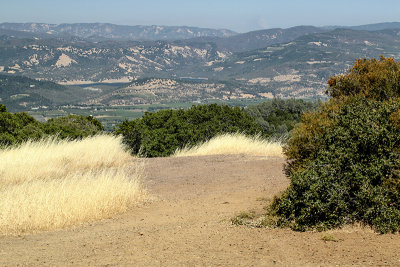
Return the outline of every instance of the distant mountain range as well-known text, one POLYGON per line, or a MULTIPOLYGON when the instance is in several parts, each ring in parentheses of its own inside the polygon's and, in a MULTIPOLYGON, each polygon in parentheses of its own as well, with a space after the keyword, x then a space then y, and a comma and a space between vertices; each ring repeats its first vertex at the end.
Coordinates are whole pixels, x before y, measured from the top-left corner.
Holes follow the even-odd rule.
POLYGON ((213 75, 222 79, 243 79, 256 82, 265 87, 274 88, 274 95, 282 97, 291 96, 301 97, 302 96, 323 95, 326 88, 326 84, 329 77, 346 72, 355 62, 359 58, 378 58, 382 55, 400 60, 400 29, 386 30, 372 32, 343 29, 337 29, 333 31, 302 36, 288 43, 272 45, 262 49, 235 54, 223 62, 219 62, 207 68, 206 72, 211 72, 210 67, 219 72, 213 75))
POLYGON ((63 24, 31 23, 0 23, 0 35, 11 35, 24 38, 61 38, 66 39, 77 38, 84 39, 88 41, 97 41, 112 40, 149 41, 166 40, 170 41, 196 38, 192 41, 215 42, 225 47, 230 47, 234 51, 243 51, 243 44, 237 45, 238 41, 247 43, 247 50, 260 48, 259 45, 268 45, 279 42, 285 42, 306 34, 330 31, 339 28, 358 30, 375 31, 387 29, 400 29, 400 22, 391 22, 389 23, 381 23, 356 26, 327 26, 323 27, 305 26, 299 26, 286 29, 276 28, 249 32, 241 34, 228 29, 214 29, 184 26, 165 26, 153 25, 149 26, 141 25, 131 26, 106 23, 85 23, 63 24))
POLYGON ((371 24, 356 26, 328 26, 322 27, 326 29, 333 30, 339 28, 349 29, 356 30, 375 31, 383 30, 388 29, 399 29, 400 27, 400 22, 388 22, 384 23, 381 23, 371 24))
MULTIPOLYGON (((9 80, 14 75, 21 75, 35 79, 67 84, 106 82, 133 82, 133 84, 107 93, 85 92, 85 97, 75 99, 64 94, 63 98, 83 104, 116 105, 159 102, 166 101, 199 101, 204 98, 226 99, 243 98, 298 97, 323 97, 329 77, 344 72, 354 64, 355 59, 364 57, 371 58, 382 55, 400 60, 400 23, 384 23, 350 27, 324 27, 302 26, 285 29, 270 29, 240 34, 227 30, 217 30, 186 27, 136 26, 123 26, 108 24, 66 24, 2 23, 0 27, 0 73, 6 73, 9 80)), ((27 105, 26 91, 17 91, 7 90, 7 94, 1 94, 2 102, 14 95, 13 105, 18 105, 14 100, 25 99, 20 105, 27 105)), ((57 92, 66 91, 60 89, 52 95, 37 93, 50 101, 40 100, 35 96, 31 103, 57 103, 57 92)), ((79 95, 79 91, 74 91, 74 95, 79 95)))
POLYGON ((132 26, 118 25, 106 23, 86 23, 64 24, 29 23, 28 23, 0 23, 0 30, 9 30, 28 33, 35 34, 43 38, 45 36, 48 38, 55 37, 68 38, 72 36, 78 37, 90 41, 101 41, 109 39, 116 40, 133 40, 137 41, 162 40, 176 40, 193 38, 206 36, 221 37, 227 37, 238 34, 230 30, 224 29, 211 29, 183 26, 156 26, 158 25, 146 26, 139 25, 137 26, 132 26))
POLYGON ((211 43, 215 43, 218 49, 219 49, 231 52, 241 52, 263 48, 267 46, 279 43, 283 43, 291 41, 301 36, 311 34, 324 32, 329 31, 328 29, 320 28, 312 26, 299 26, 286 29, 277 28, 257 31, 253 31, 246 33, 233 35, 229 37, 204 37, 196 38, 188 40, 188 43, 205 42, 211 43))

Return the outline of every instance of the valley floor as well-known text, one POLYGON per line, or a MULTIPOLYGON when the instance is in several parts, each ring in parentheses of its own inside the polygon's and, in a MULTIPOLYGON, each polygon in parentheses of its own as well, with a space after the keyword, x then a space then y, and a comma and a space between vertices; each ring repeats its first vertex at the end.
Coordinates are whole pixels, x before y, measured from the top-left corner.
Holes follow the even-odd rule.
POLYGON ((97 222, 70 229, 17 237, 0 237, 0 265, 12 266, 16 265, 59 266, 63 265, 160 266, 265 266, 278 265, 317 266, 354 265, 358 266, 375 265, 400 266, 400 235, 396 234, 379 235, 367 229, 352 227, 323 233, 317 232, 296 232, 286 229, 252 228, 232 225, 230 219, 242 211, 254 209, 261 211, 265 204, 264 198, 270 199, 288 186, 288 182, 282 171, 284 161, 280 158, 267 158, 239 155, 231 156, 216 156, 146 159, 146 178, 144 183, 154 200, 118 217, 97 222), (328 234, 334 236, 337 242, 323 241, 322 237, 328 234))

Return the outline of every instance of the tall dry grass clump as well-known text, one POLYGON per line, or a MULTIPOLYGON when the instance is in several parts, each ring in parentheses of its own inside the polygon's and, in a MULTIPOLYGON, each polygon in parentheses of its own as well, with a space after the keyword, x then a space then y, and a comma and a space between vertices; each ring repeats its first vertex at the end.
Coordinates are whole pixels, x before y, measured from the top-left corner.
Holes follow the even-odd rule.
POLYGON ((280 142, 276 141, 270 141, 258 136, 249 137, 239 133, 234 134, 227 134, 219 135, 206 142, 193 147, 186 147, 182 149, 178 149, 174 154, 175 157, 194 156, 214 155, 223 154, 245 154, 257 156, 267 156, 282 157, 282 146, 280 142))
POLYGON ((0 151, 0 176, 1 174, 0 186, 40 179, 52 179, 66 175, 71 172, 80 172, 113 167, 120 167, 124 165, 133 158, 125 151, 121 144, 121 138, 104 135, 101 135, 80 140, 69 141, 52 138, 42 140, 37 142, 29 141, 18 147, 13 147, 6 149, 0 151))
POLYGON ((10 148, 0 151, 0 234, 20 234, 61 228, 108 217, 126 210, 132 205, 144 199, 145 195, 140 183, 142 176, 143 164, 131 157, 129 153, 124 150, 120 138, 106 135, 92 137, 79 141, 58 141, 54 139, 49 139, 38 142, 28 142, 18 147, 10 148))

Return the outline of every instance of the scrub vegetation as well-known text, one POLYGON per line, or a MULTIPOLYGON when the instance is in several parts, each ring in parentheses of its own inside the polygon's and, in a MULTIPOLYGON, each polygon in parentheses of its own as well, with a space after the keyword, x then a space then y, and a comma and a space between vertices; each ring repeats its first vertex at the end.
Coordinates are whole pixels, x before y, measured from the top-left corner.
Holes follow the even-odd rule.
POLYGON ((117 127, 115 133, 123 135, 123 141, 131 150, 133 154, 140 154, 149 157, 171 156, 178 148, 191 147, 209 140, 219 134, 240 132, 246 135, 255 135, 261 133, 262 129, 256 121, 239 107, 231 107, 224 105, 211 104, 193 106, 186 110, 181 109, 175 110, 163 110, 152 113, 148 112, 141 118, 130 121, 125 121, 117 127))
POLYGON ((49 121, 43 123, 36 120, 26 112, 14 113, 7 112, 6 106, 0 104, 0 146, 7 147, 7 146, 20 144, 29 140, 39 140, 48 137, 57 136, 58 139, 80 139, 102 133, 104 129, 101 123, 96 119, 90 116, 70 115, 63 117, 47 120, 49 121))
POLYGON ((372 227, 380 233, 395 232, 400 231, 400 84, 400 63, 390 58, 381 57, 380 59, 359 59, 348 73, 330 79, 327 93, 331 98, 316 111, 304 115, 301 123, 294 130, 284 149, 287 160, 285 171, 291 182, 290 187, 280 196, 275 199, 271 206, 271 215, 278 217, 277 225, 289 226, 293 229, 302 231, 310 229, 322 230, 358 222, 372 227))

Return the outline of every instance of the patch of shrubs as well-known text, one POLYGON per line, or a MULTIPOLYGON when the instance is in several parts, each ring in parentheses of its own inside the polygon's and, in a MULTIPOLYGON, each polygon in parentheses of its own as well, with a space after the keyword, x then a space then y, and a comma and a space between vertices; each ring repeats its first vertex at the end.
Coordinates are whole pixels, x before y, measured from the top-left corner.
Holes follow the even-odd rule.
POLYGON ((8 112, 5 106, 0 103, 0 145, 5 146, 10 145, 24 141, 30 139, 38 139, 43 136, 44 133, 42 128, 42 124, 26 113, 15 113, 15 114, 8 112))
POLYGON ((49 119, 44 125, 44 130, 47 135, 56 135, 62 139, 81 139, 86 137, 95 135, 105 130, 101 122, 91 116, 71 115, 66 116, 52 119, 49 119))
POLYGON ((197 105, 185 110, 181 109, 177 110, 162 110, 152 113, 147 111, 143 117, 130 121, 125 121, 119 125, 116 130, 116 134, 122 134, 124 143, 131 149, 133 154, 141 154, 150 157, 170 156, 177 148, 185 146, 192 146, 210 139, 218 134, 240 132, 250 135, 261 133, 262 129, 253 118, 246 113, 239 107, 231 107, 224 105, 211 104, 209 105, 197 105))
POLYGON ((7 146, 17 144, 29 140, 37 140, 51 135, 51 136, 55 135, 61 139, 78 139, 97 134, 103 131, 104 129, 100 122, 96 119, 92 117, 87 117, 76 115, 71 115, 54 119, 50 119, 48 122, 44 123, 39 122, 27 113, 9 113, 4 105, 0 104, 0 146, 7 146))
POLYGON ((247 108, 244 110, 257 121, 263 129, 264 135, 276 138, 288 137, 296 124, 300 122, 301 115, 305 112, 314 111, 321 105, 321 101, 307 101, 300 99, 277 99, 275 98, 247 108))
POLYGON ((383 57, 379 60, 359 59, 348 74, 329 79, 329 88, 327 92, 332 98, 317 110, 302 116, 302 122, 294 130, 284 149, 287 159, 285 171, 291 182, 289 188, 280 196, 275 199, 270 208, 271 214, 278 217, 277 224, 281 226, 289 226, 293 229, 302 231, 310 229, 322 230, 356 222, 371 226, 381 233, 400 231, 400 63, 383 57))

